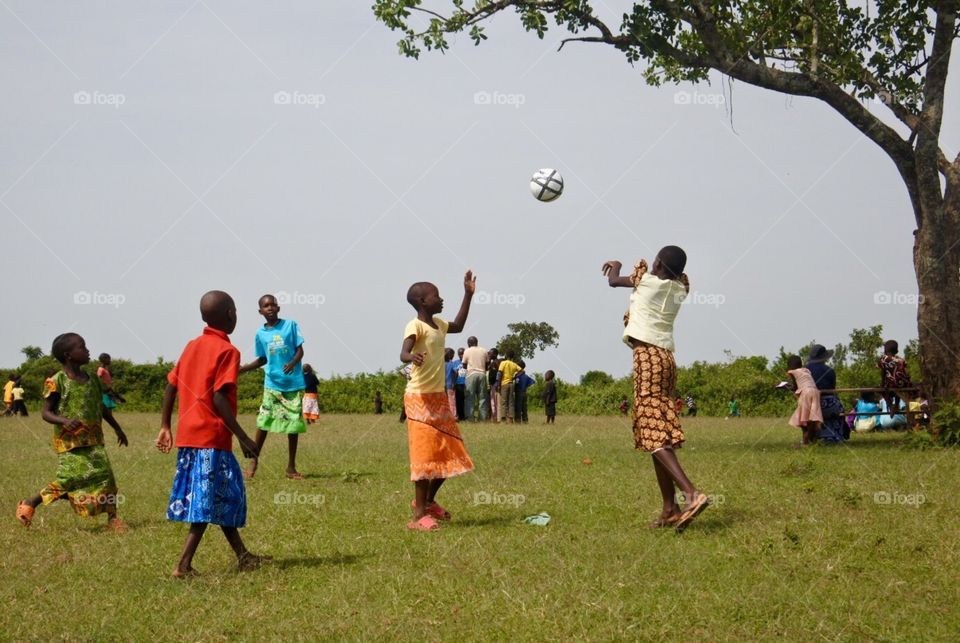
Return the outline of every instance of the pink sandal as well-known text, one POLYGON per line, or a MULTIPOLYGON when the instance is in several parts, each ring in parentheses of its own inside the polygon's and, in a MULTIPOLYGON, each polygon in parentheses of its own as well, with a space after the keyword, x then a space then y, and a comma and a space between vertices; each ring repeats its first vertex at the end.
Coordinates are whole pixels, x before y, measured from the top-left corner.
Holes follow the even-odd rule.
POLYGON ((426 515, 418 519, 407 524, 407 528, 411 530, 422 531, 433 531, 439 529, 439 525, 430 515, 426 515))
MULTIPOLYGON (((437 503, 433 502, 427 506, 426 513, 430 516, 437 520, 444 521, 449 521, 452 517, 449 511, 448 511, 437 503)), ((411 503, 411 508, 416 509, 416 502, 414 499, 411 503)))

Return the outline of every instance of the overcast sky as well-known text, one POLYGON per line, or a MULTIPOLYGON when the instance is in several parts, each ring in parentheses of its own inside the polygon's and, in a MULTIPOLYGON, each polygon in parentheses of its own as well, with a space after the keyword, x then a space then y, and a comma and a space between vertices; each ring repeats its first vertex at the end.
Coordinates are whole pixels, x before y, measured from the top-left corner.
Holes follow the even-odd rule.
MULTIPOLYGON (((905 342, 916 335, 915 280, 911 261, 913 217, 904 187, 887 156, 819 102, 753 89, 741 83, 653 88, 613 48, 575 43, 556 53, 560 32, 550 31, 544 41, 523 32, 515 14, 499 16, 481 48, 462 38, 447 55, 425 54, 418 63, 397 55, 396 35, 375 22, 367 1, 79 3, 4 0, 0 13, 2 153, 0 157, 0 215, 7 308, 0 334, 0 366, 16 366, 26 344, 49 350, 53 336, 71 329, 84 335, 91 350, 137 361, 177 358, 185 343, 202 329, 197 300, 206 289, 223 289, 235 296, 241 318, 232 340, 250 360, 261 293, 286 294, 280 315, 301 323, 307 359, 321 375, 395 368, 405 322, 415 314, 404 299, 412 281, 432 280, 446 300, 445 318, 456 315, 466 268, 478 274, 478 291, 465 334, 447 341, 456 348, 472 333, 490 347, 514 320, 548 321, 560 332, 560 347, 537 357, 529 366, 570 380, 591 369, 627 374, 630 355, 620 340, 629 291, 606 288, 599 266, 610 258, 628 265, 670 243, 686 248, 693 295, 675 326, 678 362, 723 360, 724 352, 771 355, 815 339, 829 346, 846 339, 851 328, 883 323, 886 335, 905 342), (554 203, 540 204, 528 192, 529 175, 542 166, 557 168, 566 180, 565 194, 554 203)), ((950 107, 942 143, 953 158, 960 144, 950 107)), ((959 104, 955 69, 946 104, 959 104)))

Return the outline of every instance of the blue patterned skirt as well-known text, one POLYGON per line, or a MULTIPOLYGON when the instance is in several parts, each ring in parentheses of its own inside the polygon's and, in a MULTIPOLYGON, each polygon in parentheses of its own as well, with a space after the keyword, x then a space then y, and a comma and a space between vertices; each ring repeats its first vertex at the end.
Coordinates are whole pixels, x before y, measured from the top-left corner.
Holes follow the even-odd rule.
POLYGON ((192 523, 210 523, 226 527, 243 528, 246 518, 246 499, 242 471, 232 451, 183 447, 178 449, 176 472, 166 516, 170 520, 192 523))

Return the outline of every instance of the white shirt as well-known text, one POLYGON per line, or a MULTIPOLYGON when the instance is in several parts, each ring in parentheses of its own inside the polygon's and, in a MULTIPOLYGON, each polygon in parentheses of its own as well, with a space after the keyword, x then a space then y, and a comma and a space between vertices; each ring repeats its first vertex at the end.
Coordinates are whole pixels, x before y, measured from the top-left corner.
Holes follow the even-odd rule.
POLYGON ((629 346, 631 338, 671 351, 675 350, 673 334, 674 322, 682 303, 687 296, 686 288, 680 281, 662 279, 646 272, 640 279, 631 295, 628 313, 629 318, 622 337, 629 346))

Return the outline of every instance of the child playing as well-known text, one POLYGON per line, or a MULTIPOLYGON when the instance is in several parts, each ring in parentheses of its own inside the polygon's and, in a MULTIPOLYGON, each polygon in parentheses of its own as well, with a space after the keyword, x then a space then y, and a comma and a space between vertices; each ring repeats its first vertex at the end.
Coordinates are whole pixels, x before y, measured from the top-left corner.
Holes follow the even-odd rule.
POLYGON ((13 396, 12 391, 15 386, 17 376, 11 372, 7 381, 4 386, 3 393, 3 399, 5 407, 3 414, 8 416, 13 414, 13 396))
POLYGON ((466 450, 455 416, 447 398, 443 357, 445 340, 448 333, 458 333, 463 330, 476 286, 476 279, 468 269, 464 278, 464 297, 455 319, 449 323, 436 316, 444 307, 436 285, 426 282, 415 283, 408 289, 407 300, 417 311, 417 317, 409 322, 405 329, 400 358, 404 364, 413 363, 411 378, 407 384, 404 401, 407 417, 411 478, 415 486, 415 499, 412 503, 414 518, 407 526, 411 530, 430 531, 440 528, 436 520, 450 520, 450 513, 436 502, 435 497, 445 479, 473 471, 473 463, 466 450))
POLYGON ((97 370, 97 375, 100 380, 104 390, 103 397, 103 404, 105 408, 112 410, 116 408, 118 402, 125 402, 124 398, 112 390, 112 376, 109 369, 112 360, 110 355, 106 353, 101 353, 98 358, 100 365, 97 370))
POLYGON ((809 445, 815 442, 823 421, 822 411, 820 401, 820 393, 810 372, 807 368, 803 367, 801 358, 796 355, 790 355, 787 361, 787 374, 794 390, 794 394, 797 400, 797 408, 790 419, 789 424, 802 430, 802 445, 809 445))
POLYGON ((739 402, 736 397, 732 397, 728 403, 728 417, 741 417, 739 402))
POLYGON ((544 376, 544 389, 543 396, 546 414, 546 424, 554 424, 556 412, 557 394, 554 371, 548 369, 544 376))
POLYGON ((646 262, 641 259, 630 276, 620 276, 622 264, 616 260, 603 263, 602 271, 611 287, 626 287, 632 289, 629 308, 624 317, 623 341, 632 348, 634 372, 633 429, 636 449, 651 453, 663 504, 662 514, 650 525, 654 527, 674 527, 680 532, 710 504, 709 498, 695 487, 682 469, 675 452, 685 440, 672 395, 676 387, 676 366, 673 355, 674 347, 673 326, 681 304, 689 292, 689 283, 685 274, 686 253, 678 246, 665 246, 659 251, 649 273, 646 262), (682 509, 677 503, 675 486, 681 490, 686 501, 682 509))
POLYGON ((878 363, 881 375, 881 387, 888 390, 883 391, 883 397, 892 417, 894 410, 900 408, 900 397, 898 391, 892 389, 911 387, 912 383, 906 368, 905 360, 898 356, 899 345, 895 340, 888 340, 883 344, 884 352, 878 363))
POLYGON ((57 477, 35 496, 19 503, 16 514, 18 521, 29 527, 37 507, 66 497, 77 515, 89 517, 104 513, 108 516, 107 528, 117 533, 124 533, 128 528, 117 516, 117 487, 111 466, 105 449, 101 421, 105 421, 114 429, 119 446, 128 446, 127 437, 109 409, 102 407, 102 391, 99 379, 90 375, 82 367, 90 362, 90 354, 82 337, 75 333, 66 333, 54 338, 51 353, 63 366, 53 377, 53 389, 46 392, 42 418, 54 426, 53 446, 58 456, 57 477))
POLYGON ((13 397, 13 401, 12 414, 24 417, 28 417, 28 412, 25 404, 24 395, 24 390, 22 386, 22 378, 18 377, 15 382, 15 385, 11 392, 13 397))
POLYGON ((319 413, 318 392, 319 380, 310 364, 306 364, 302 367, 304 383, 303 408, 303 416, 306 424, 314 424, 319 418, 319 413))
POLYGON ((380 389, 375 392, 374 403, 374 412, 378 415, 383 414, 383 403, 380 389))
POLYGON ((626 416, 629 411, 629 405, 628 401, 625 396, 621 401, 618 408, 622 415, 626 416))
MULTIPOLYGON (((256 442, 259 453, 263 446, 269 432, 286 434, 288 438, 288 462, 286 473, 287 479, 302 480, 303 476, 296 469, 296 458, 299 434, 307 430, 302 414, 302 402, 304 390, 304 382, 301 364, 304 340, 295 321, 278 318, 280 308, 274 296, 269 294, 261 297, 258 303, 258 310, 266 322, 258 331, 255 338, 255 348, 256 360, 240 367, 240 374, 266 365, 263 398, 258 414, 256 442)), ((252 479, 256 472, 258 460, 253 458, 246 475, 252 479)))
POLYGON ((176 443, 177 449, 177 466, 167 511, 168 520, 191 523, 181 557, 172 574, 179 578, 198 574, 191 564, 209 522, 219 525, 237 557, 240 571, 254 569, 270 557, 253 555, 246 549, 238 529, 244 526, 246 517, 246 499, 242 471, 232 451, 232 439, 235 435, 246 457, 257 458, 258 448, 236 421, 237 387, 240 353, 230 342, 229 335, 235 329, 237 318, 234 301, 226 292, 210 290, 200 300, 201 317, 207 325, 200 336, 188 343, 176 365, 167 377, 168 383, 163 397, 161 427, 155 446, 163 453, 168 453, 173 445, 171 418, 176 397, 180 398, 176 443))

